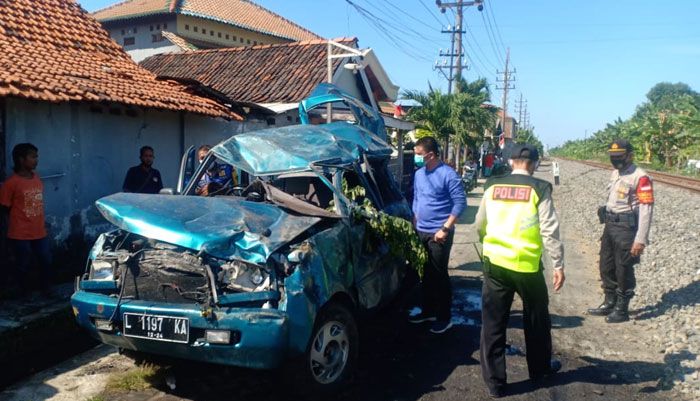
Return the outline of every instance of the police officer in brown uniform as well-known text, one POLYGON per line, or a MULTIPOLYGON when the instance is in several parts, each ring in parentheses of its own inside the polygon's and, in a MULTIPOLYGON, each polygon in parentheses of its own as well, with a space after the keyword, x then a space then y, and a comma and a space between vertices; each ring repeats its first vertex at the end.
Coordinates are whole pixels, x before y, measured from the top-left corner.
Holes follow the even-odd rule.
POLYGON ((645 171, 633 164, 633 148, 627 140, 619 139, 612 143, 608 150, 611 162, 614 168, 608 187, 608 197, 605 205, 599 208, 598 215, 601 222, 605 224, 601 243, 599 268, 605 297, 603 302, 599 307, 587 310, 591 315, 606 316, 607 323, 617 323, 629 320, 628 311, 629 302, 633 295, 635 286, 634 265, 638 263, 641 255, 649 241, 649 234, 652 216, 654 199, 652 181, 645 171))

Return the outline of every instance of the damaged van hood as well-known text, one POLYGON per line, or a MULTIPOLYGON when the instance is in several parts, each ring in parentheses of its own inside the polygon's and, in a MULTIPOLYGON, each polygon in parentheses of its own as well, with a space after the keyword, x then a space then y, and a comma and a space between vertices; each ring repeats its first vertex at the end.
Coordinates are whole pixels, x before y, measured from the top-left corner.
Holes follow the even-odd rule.
POLYGON ((318 222, 321 218, 305 216, 293 216, 273 205, 245 201, 231 198, 215 197, 178 196, 118 193, 99 199, 96 203, 97 208, 106 219, 120 229, 149 238, 181 246, 197 251, 203 251, 212 256, 224 259, 234 259, 261 264, 265 263, 270 254, 318 222))

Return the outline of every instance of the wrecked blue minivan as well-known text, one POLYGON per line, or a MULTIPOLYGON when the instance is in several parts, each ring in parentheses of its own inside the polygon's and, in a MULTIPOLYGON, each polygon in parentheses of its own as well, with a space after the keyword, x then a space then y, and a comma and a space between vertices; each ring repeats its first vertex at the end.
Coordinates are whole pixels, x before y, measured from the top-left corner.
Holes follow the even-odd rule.
POLYGON ((357 121, 315 125, 299 125, 239 134, 215 146, 181 191, 180 195, 155 195, 119 193, 97 200, 96 207, 116 229, 100 235, 89 255, 86 273, 78 278, 72 304, 78 323, 100 341, 126 350, 257 369, 274 369, 289 360, 301 361, 300 371, 310 385, 324 391, 341 385, 347 380, 358 352, 357 314, 387 305, 397 293, 407 268, 406 262, 391 255, 385 246, 367 246, 367 224, 351 217, 354 205, 363 199, 348 200, 344 187, 362 186, 364 195, 376 209, 410 220, 410 210, 387 167, 392 148, 357 121), (212 163, 227 163, 239 173, 241 183, 209 196, 197 196, 195 188, 212 163))

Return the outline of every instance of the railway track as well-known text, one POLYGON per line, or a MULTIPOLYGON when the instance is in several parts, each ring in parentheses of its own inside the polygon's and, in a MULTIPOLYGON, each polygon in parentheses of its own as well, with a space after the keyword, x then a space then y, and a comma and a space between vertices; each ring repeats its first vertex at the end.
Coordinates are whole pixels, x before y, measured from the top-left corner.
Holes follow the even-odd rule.
MULTIPOLYGON (((646 170, 655 182, 659 182, 676 187, 685 189, 694 192, 700 193, 700 179, 698 179, 650 170, 646 170)), ((569 159, 567 158, 561 158, 561 159, 580 163, 594 167, 610 170, 613 168, 608 164, 593 161, 569 159)))

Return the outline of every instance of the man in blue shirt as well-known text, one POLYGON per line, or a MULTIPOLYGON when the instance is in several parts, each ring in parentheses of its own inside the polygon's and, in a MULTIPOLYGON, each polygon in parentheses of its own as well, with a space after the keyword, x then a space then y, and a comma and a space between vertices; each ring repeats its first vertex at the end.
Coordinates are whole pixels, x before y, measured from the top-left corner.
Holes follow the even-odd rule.
MULTIPOLYGON (((208 167, 206 172, 199 181, 196 189, 196 193, 201 196, 208 196, 216 194, 227 188, 231 188, 237 186, 237 177, 233 174, 234 172, 233 168, 227 164, 221 164, 215 161, 208 166, 208 167)), ((207 155, 211 148, 209 145, 203 145, 198 148, 197 154, 199 163, 203 163, 207 155)))
POLYGON ((454 228, 456 221, 466 207, 466 198, 461 179, 455 171, 440 160, 437 141, 431 137, 425 137, 418 140, 414 148, 415 162, 418 169, 415 174, 413 206, 414 224, 423 243, 428 251, 428 260, 425 267, 422 286, 423 302, 421 313, 408 319, 413 323, 432 322, 431 332, 438 334, 446 331, 452 326, 451 317, 452 292, 448 269, 448 263, 454 235, 454 228))

